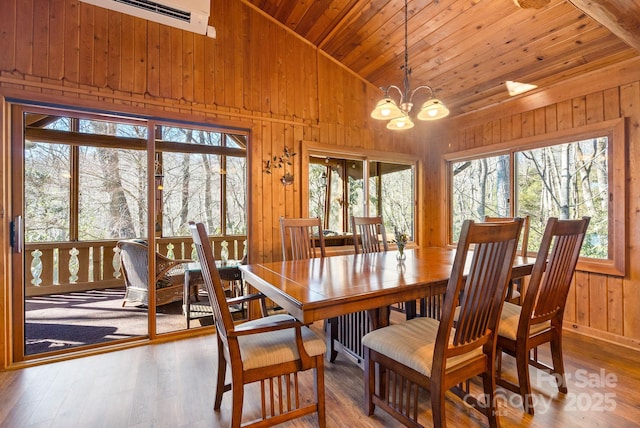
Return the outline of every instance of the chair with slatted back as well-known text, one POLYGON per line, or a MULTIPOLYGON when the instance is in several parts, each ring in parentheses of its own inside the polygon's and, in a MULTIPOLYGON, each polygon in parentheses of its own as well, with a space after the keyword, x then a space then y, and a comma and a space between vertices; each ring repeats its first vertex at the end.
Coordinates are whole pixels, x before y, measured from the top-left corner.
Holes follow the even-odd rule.
MULTIPOLYGON (((366 311, 359 311, 334 318, 329 321, 333 342, 337 342, 339 348, 346 352, 359 363, 363 363, 364 357, 362 343, 362 337, 366 334, 371 331, 370 320, 366 311)), ((355 254, 364 253, 364 254, 377 252, 388 251, 388 244, 386 236, 385 228, 382 217, 378 216, 374 217, 360 217, 352 216, 351 221, 355 254)), ((330 360, 334 362, 335 356, 335 352, 330 360)))
POLYGON ((284 260, 299 260, 325 256, 324 234, 320 218, 288 218, 280 217, 282 251, 284 260))
POLYGON ((560 220, 551 217, 547 223, 525 295, 521 306, 506 302, 502 311, 498 334, 498 357, 501 358, 501 350, 515 357, 518 376, 518 385, 508 381, 500 376, 501 363, 498 366, 498 384, 521 395, 525 411, 534 414, 529 375, 529 364, 552 374, 558 383, 559 392, 567 393, 564 372, 562 349, 562 332, 564 309, 581 248, 590 218, 584 217, 580 220, 560 220), (537 353, 532 359, 530 351, 545 343, 550 343, 553 368, 537 361, 537 353))
MULTIPOLYGON (((510 282, 506 301, 520 305, 522 292, 523 278, 517 278, 510 282)), ((523 257, 526 257, 528 253, 528 243, 530 224, 530 217, 528 216, 523 217, 523 226, 520 240, 520 244, 518 254, 523 257)), ((485 216, 485 222, 490 222, 509 221, 513 220, 513 217, 503 217, 485 216)))
MULTIPOLYGON (((371 217, 357 217, 353 216, 351 220, 353 235, 354 246, 356 254, 361 253, 370 253, 375 252, 388 251, 388 243, 384 223, 381 216, 371 217)), ((399 302, 391 307, 391 309, 405 313, 405 302, 399 302)), ((421 314, 426 312, 425 305, 427 304, 425 299, 421 299, 421 314)), ((368 328, 365 333, 369 331, 368 328)))
POLYGON ((360 217, 352 216, 351 219, 355 250, 356 254, 361 253, 371 253, 375 252, 388 251, 388 246, 385 228, 382 217, 378 216, 374 217, 360 217))
POLYGON ((419 317, 372 331, 363 338, 365 353, 365 412, 371 417, 377 405, 406 426, 421 427, 418 408, 421 389, 430 391, 434 427, 445 427, 445 393, 450 390, 485 415, 493 428, 499 425, 495 404, 495 377, 497 326, 513 264, 522 221, 518 219, 511 222, 493 223, 476 223, 467 219, 463 224, 451 273, 445 293, 441 320, 419 317), (482 376, 485 402, 480 402, 464 392, 458 385, 477 375, 482 376), (463 274, 471 245, 474 249, 467 276, 463 274))
MULTIPOLYGON (((326 256, 324 236, 322 224, 320 218, 287 218, 281 217, 280 225, 283 260, 300 260, 326 256)), ((329 351, 327 355, 329 361, 334 362, 337 356, 336 344, 338 331, 337 328, 338 318, 333 318, 325 321, 324 328, 327 336, 326 345, 329 351)))
POLYGON ((317 413, 319 427, 326 425, 324 398, 324 370, 323 361, 326 348, 323 340, 294 318, 285 314, 272 315, 235 325, 228 307, 231 301, 237 303, 265 297, 259 294, 227 299, 215 263, 207 233, 203 224, 190 222, 190 228, 201 265, 202 276, 213 308, 218 350, 218 359, 214 409, 220 410, 223 394, 228 391, 232 391, 231 427, 258 427, 271 426, 306 415, 317 413), (261 419, 242 425, 244 390, 245 385, 258 382, 262 398, 253 401, 262 405, 261 419), (299 387, 298 372, 310 370, 314 372, 315 401, 310 402, 299 387), (231 369, 231 384, 225 384, 227 364, 231 369))

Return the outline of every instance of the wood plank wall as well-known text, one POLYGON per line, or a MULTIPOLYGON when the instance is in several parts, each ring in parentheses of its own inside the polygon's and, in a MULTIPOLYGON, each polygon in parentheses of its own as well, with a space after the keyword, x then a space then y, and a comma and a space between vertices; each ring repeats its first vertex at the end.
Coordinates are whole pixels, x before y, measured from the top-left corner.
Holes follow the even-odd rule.
MULTIPOLYGON (((425 193, 425 206, 442 206, 444 188, 442 172, 442 154, 507 142, 521 138, 540 135, 623 117, 628 118, 627 190, 628 272, 624 278, 577 271, 569 297, 564 327, 576 329, 590 335, 638 348, 640 341, 640 266, 638 262, 640 254, 640 188, 640 62, 635 60, 622 66, 613 67, 607 71, 583 77, 536 95, 485 111, 459 117, 438 128, 434 134, 431 155, 425 159, 429 191, 425 193)), ((444 214, 436 209, 425 214, 425 224, 444 224, 444 214)), ((445 238, 439 229, 432 228, 426 241, 438 244, 445 243, 445 238)))
MULTIPOLYGON (((210 24, 218 30, 216 40, 72 0, 1 0, 0 7, 0 102, 7 97, 68 106, 172 118, 251 130, 250 161, 250 218, 249 233, 251 261, 280 259, 278 220, 281 216, 299 216, 302 211, 300 170, 302 159, 298 156, 291 170, 296 180, 292 186, 283 187, 278 176, 263 173, 264 161, 287 147, 299 154, 302 140, 328 144, 421 155, 411 137, 419 133, 391 134, 381 124, 372 124, 368 113, 382 93, 318 51, 314 47, 243 1, 212 0, 210 24)), ((8 286, 10 278, 6 268, 11 251, 3 244, 0 248, 1 263, 0 316, 4 323, 0 335, 0 350, 7 361, 8 286)), ((8 155, 0 161, 2 213, 10 213, 8 155)), ((7 114, 2 103, 2 155, 8 154, 7 114)), ((0 233, 1 242, 8 243, 7 226, 4 218, 0 233)))
MULTIPOLYGON (((269 261, 278 252, 277 220, 282 215, 291 216, 300 215, 299 189, 301 177, 296 176, 296 185, 284 188, 277 175, 263 175, 264 160, 283 151, 284 145, 299 153, 301 140, 381 150, 391 147, 400 152, 416 153, 415 145, 403 142, 408 136, 390 136, 379 127, 372 129, 367 114, 380 92, 321 54, 316 49, 251 6, 238 1, 213 0, 211 23, 217 30, 216 40, 72 0, 9 0, 1 2, 0 65, 3 86, 33 92, 28 97, 38 99, 38 92, 72 105, 90 104, 99 99, 103 108, 127 111, 131 105, 148 112, 160 110, 170 117, 173 111, 196 121, 204 118, 211 122, 221 119, 252 130, 251 163, 252 190, 251 205, 253 220, 252 257, 269 261), (22 87, 20 80, 29 81, 22 87)), ((294 176, 302 159, 298 157, 293 168, 294 176)))
MULTIPOLYGON (((373 124, 367 114, 381 93, 257 10, 241 1, 213 0, 211 24, 217 28, 216 40, 87 5, 76 0, 1 0, 0 5, 0 96, 132 113, 155 115, 250 129, 251 222, 249 228, 252 260, 270 260, 280 258, 278 217, 302 215, 300 166, 302 161, 298 156, 292 170, 296 180, 292 186, 283 187, 277 175, 263 174, 264 161, 287 147, 299 154, 302 140, 382 151, 406 153, 422 157, 425 167, 422 194, 425 208, 442 206, 441 155, 445 153, 620 117, 630 117, 628 175, 629 273, 625 279, 579 272, 571 295, 567 321, 587 333, 634 345, 640 340, 640 266, 636 266, 640 236, 640 130, 640 77, 629 79, 629 74, 638 74, 637 62, 625 70, 599 74, 538 97, 534 107, 527 108, 525 101, 448 121, 434 137, 426 124, 416 124, 415 133, 388 133, 382 124, 373 124)), ((443 219, 438 209, 426 209, 422 216, 421 245, 441 245, 443 219)), ((4 282, 0 292, 0 318, 7 321, 8 279, 5 264, 9 259, 9 249, 2 245, 0 274, 4 282)), ((2 116, 2 152, 7 153, 6 113, 2 116)), ((3 155, 0 172, 6 184, 8 163, 3 155)), ((8 203, 8 187, 2 187, 0 197, 4 208, 8 203)), ((6 346, 6 327, 0 331, 0 346, 6 346)), ((0 230, 2 242, 8 242, 5 225, 0 230)))

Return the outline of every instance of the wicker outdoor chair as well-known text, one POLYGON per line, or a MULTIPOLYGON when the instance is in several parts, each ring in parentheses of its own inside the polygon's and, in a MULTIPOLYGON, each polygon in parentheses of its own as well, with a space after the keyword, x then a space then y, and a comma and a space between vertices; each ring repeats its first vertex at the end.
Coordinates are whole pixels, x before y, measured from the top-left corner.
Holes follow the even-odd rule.
MULTIPOLYGON (((149 293, 148 286, 148 246, 145 241, 133 239, 119 241, 116 246, 120 249, 121 267, 125 280, 126 292, 122 306, 131 303, 148 306, 148 297, 149 293)), ((192 260, 173 260, 156 252, 156 307, 183 300, 184 274, 184 263, 192 262, 192 260)))

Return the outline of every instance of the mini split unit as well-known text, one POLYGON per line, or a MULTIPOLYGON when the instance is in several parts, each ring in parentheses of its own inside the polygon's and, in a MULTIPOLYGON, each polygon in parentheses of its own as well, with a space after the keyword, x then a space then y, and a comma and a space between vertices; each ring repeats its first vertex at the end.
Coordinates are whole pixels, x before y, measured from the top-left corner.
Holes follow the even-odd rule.
POLYGON ((210 14, 210 0, 161 0, 157 1, 143 0, 81 0, 81 1, 101 7, 148 20, 200 34, 206 34, 211 37, 215 37, 215 29, 208 26, 208 21, 210 14))

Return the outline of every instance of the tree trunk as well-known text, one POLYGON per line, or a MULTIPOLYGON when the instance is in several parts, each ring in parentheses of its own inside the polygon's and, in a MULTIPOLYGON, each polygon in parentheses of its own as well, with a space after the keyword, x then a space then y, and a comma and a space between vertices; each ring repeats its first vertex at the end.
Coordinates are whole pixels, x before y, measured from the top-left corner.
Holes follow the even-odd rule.
MULTIPOLYGON (((204 207, 213 207, 213 204, 211 196, 212 186, 212 182, 211 178, 213 174, 209 160, 209 159, 207 154, 201 154, 202 162, 205 176, 204 185, 205 188, 204 193, 204 207)), ((205 220, 205 224, 207 224, 207 230, 214 231, 214 225, 212 216, 214 211, 211 209, 207 209, 204 213, 205 220)))
POLYGON ((570 206, 571 184, 570 157, 570 149, 571 145, 565 145, 560 154, 560 185, 559 189, 560 205, 560 218, 566 219, 570 219, 570 206))
MULTIPOLYGON (((106 192, 110 196, 109 205, 109 227, 112 238, 116 239, 133 237, 136 233, 131 214, 125 195, 120 175, 118 151, 109 149, 98 149, 98 156, 105 180, 106 192)), ((139 211, 144 212, 144 210, 139 211)))
POLYGON ((182 183, 181 194, 180 217, 180 228, 184 227, 190 219, 188 217, 189 213, 188 206, 189 201, 190 165, 190 154, 186 153, 182 157, 182 183))
POLYGON ((477 212, 479 219, 483 220, 485 216, 486 210, 486 198, 487 190, 486 192, 487 183, 488 167, 486 158, 484 158, 479 162, 480 168, 480 195, 478 207, 477 212))
MULTIPOLYGON (((576 158, 576 165, 578 173, 580 177, 580 181, 582 193, 582 198, 581 202, 585 205, 587 212, 591 213, 595 213, 595 206, 594 208, 592 189, 590 177, 590 172, 594 160, 595 152, 586 159, 580 144, 576 144, 577 155, 576 158)), ((596 149, 596 139, 591 142, 595 151, 596 149)))
POLYGON ((510 180, 508 168, 508 162, 509 158, 506 156, 500 156, 497 165, 496 183, 497 189, 496 196, 497 210, 498 216, 506 217, 510 215, 510 208, 509 210, 510 201, 509 182, 510 180))

